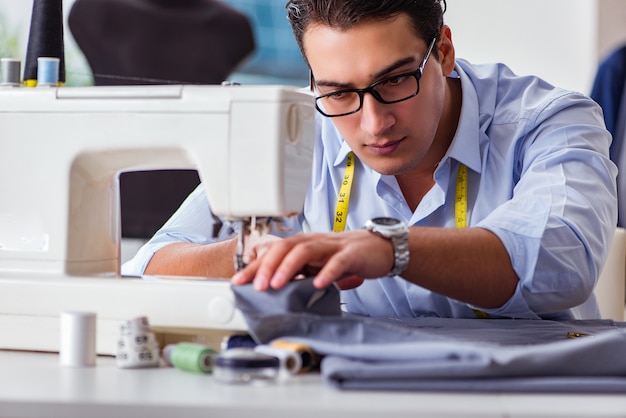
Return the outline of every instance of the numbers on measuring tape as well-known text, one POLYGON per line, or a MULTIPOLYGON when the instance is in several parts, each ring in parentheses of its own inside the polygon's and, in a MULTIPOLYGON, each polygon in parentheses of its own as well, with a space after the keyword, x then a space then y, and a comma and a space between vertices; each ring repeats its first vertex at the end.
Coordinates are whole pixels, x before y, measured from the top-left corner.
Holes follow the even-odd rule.
POLYGON ((333 225, 333 232, 341 232, 345 230, 352 186, 354 177, 354 153, 350 152, 348 155, 344 174, 339 193, 338 194, 335 212, 335 217, 333 225))

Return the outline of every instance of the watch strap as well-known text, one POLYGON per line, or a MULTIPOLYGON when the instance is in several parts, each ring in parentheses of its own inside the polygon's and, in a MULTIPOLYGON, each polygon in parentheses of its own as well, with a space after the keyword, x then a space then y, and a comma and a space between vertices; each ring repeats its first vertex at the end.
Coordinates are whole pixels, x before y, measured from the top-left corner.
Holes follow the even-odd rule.
POLYGON ((369 231, 383 237, 391 242, 394 254, 394 262, 391 271, 387 274, 390 276, 398 275, 408 267, 410 255, 409 249, 408 236, 409 231, 407 226, 402 222, 393 218, 375 218, 367 221, 364 227, 369 231))
POLYGON ((392 269, 389 274, 392 276, 397 275, 404 271, 408 267, 409 259, 408 230, 405 233, 390 237, 390 239, 393 245, 394 255, 394 263, 392 269))

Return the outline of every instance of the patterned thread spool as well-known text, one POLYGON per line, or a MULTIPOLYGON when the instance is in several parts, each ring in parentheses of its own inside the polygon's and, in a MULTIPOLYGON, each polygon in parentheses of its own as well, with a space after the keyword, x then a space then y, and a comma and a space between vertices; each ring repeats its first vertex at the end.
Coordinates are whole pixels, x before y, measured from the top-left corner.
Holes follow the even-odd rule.
POLYGON ((159 353, 159 345, 146 317, 137 317, 124 322, 120 328, 121 334, 118 343, 116 357, 116 361, 119 368, 135 368, 158 367, 160 358, 159 353))

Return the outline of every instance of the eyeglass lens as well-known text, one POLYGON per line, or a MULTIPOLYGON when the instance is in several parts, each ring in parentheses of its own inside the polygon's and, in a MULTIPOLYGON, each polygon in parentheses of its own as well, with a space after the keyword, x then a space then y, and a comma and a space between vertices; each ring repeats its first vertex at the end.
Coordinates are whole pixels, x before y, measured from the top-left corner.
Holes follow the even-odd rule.
MULTIPOLYGON (((373 94, 376 99, 384 103, 392 103, 405 100, 416 95, 419 89, 419 83, 416 75, 411 74, 396 76, 388 79, 382 80, 369 88, 364 90, 373 94)), ((317 103, 328 116, 348 114, 359 110, 361 106, 362 96, 365 91, 355 91, 345 90, 321 96, 317 98, 317 103)))

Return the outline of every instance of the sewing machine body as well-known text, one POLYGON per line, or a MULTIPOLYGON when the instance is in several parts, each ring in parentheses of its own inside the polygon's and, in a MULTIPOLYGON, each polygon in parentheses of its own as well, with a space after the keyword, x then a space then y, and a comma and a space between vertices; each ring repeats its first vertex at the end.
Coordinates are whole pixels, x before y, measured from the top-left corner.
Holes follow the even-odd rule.
MULTIPOLYGON (((254 217, 280 217, 301 212, 309 179, 314 137, 314 104, 311 95, 292 88, 276 86, 127 86, 117 87, 15 88, 0 89, 0 123, 2 150, 0 157, 0 317, 56 318, 61 310, 95 307, 100 319, 129 320, 128 293, 133 295, 137 313, 149 317, 152 324, 176 327, 197 326, 240 329, 246 325, 232 312, 213 322, 221 314, 209 306, 213 294, 226 302, 230 296, 229 283, 223 280, 201 287, 196 281, 162 280, 158 292, 148 291, 151 285, 140 279, 120 278, 120 211, 118 175, 124 171, 197 168, 214 214, 236 220, 254 217), (197 294, 204 298, 194 314, 212 311, 215 317, 189 322, 189 315, 179 315, 185 305, 198 300, 197 294), (50 299, 43 306, 38 297, 50 299), (11 302, 20 297, 21 305, 11 302), (162 306, 151 303, 156 298, 162 306)), ((19 348, 7 341, 7 335, 1 335, 0 348, 19 348)), ((38 344, 29 344, 26 348, 37 349, 38 344)))

